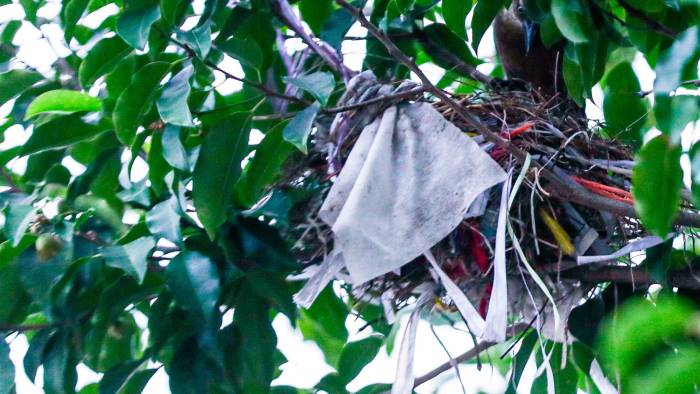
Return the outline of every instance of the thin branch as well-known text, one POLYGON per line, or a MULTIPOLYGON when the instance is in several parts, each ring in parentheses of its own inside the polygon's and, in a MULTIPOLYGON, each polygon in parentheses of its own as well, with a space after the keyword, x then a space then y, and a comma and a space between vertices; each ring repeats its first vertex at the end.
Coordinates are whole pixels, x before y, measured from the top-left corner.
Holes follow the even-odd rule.
POLYGON ((403 99, 416 96, 422 94, 427 90, 425 86, 420 86, 415 88, 394 94, 390 95, 382 96, 371 99, 361 102, 349 105, 323 109, 321 111, 326 114, 334 114, 362 108, 366 106, 393 100, 396 99, 403 99))
MULTIPOLYGON (((441 365, 429 372, 419 377, 414 380, 414 389, 424 383, 453 368, 454 363, 463 363, 475 357, 482 352, 498 344, 497 342, 484 341, 477 344, 471 349, 451 360, 441 365)), ((515 336, 528 327, 528 325, 523 323, 519 323, 513 325, 508 328, 509 338, 515 336)))
MULTIPOLYGON (((412 59, 408 58, 381 30, 367 19, 361 10, 351 5, 345 0, 335 0, 337 4, 344 8, 353 15, 363 27, 383 44, 391 56, 403 64, 419 78, 428 91, 445 103, 470 126, 487 140, 504 149, 521 163, 525 161, 526 153, 513 145, 496 133, 487 128, 482 122, 442 90, 433 85, 427 77, 412 59)), ((596 195, 579 185, 567 176, 559 177, 555 173, 539 164, 533 162, 532 166, 538 171, 538 175, 549 181, 548 188, 553 197, 576 203, 580 205, 629 217, 638 217, 633 205, 596 195)), ((675 222, 676 224, 700 227, 700 215, 693 212, 680 212, 675 222)))
POLYGON ((618 0, 618 2, 629 15, 634 17, 640 20, 646 24, 651 30, 659 34, 674 38, 677 36, 677 33, 671 30, 640 10, 638 10, 631 5, 625 0, 618 0))
MULTIPOLYGON (((279 98, 306 105, 312 104, 307 101, 300 98, 279 93, 266 87, 265 85, 240 77, 234 75, 224 70, 216 64, 210 61, 206 61, 202 59, 205 65, 222 73, 226 78, 238 81, 248 85, 264 93, 266 96, 279 98)), ((177 46, 184 50, 191 59, 197 57, 195 51, 186 44, 181 42, 173 37, 169 36, 168 39, 177 46)))
POLYGON ((271 0, 272 7, 279 19, 293 31, 315 52, 333 69, 340 74, 346 83, 355 73, 344 65, 342 57, 331 46, 324 42, 315 38, 312 34, 306 31, 301 22, 295 14, 287 0, 271 0))
POLYGON ((432 41, 428 35, 421 31, 415 34, 422 45, 436 54, 445 62, 450 65, 450 70, 466 76, 474 80, 485 84, 490 85, 494 82, 494 78, 479 71, 473 66, 465 62, 451 51, 451 50, 432 41))

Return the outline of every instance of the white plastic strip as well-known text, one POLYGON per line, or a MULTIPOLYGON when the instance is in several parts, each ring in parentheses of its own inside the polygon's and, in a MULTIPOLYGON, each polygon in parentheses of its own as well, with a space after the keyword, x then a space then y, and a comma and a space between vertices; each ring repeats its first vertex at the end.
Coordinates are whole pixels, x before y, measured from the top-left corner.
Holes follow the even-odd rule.
POLYGON ((333 253, 326 258, 312 275, 300 291, 293 296, 293 300, 300 306, 308 309, 313 303, 320 293, 326 286, 339 272, 344 266, 344 261, 340 253, 333 253))
POLYGON ((477 337, 482 337, 484 330, 485 322, 463 292, 438 265, 436 260, 431 251, 426 251, 424 254, 430 264, 439 277, 441 283, 463 317, 468 325, 468 329, 477 337))
POLYGON ((664 242, 664 239, 657 236, 648 236, 631 242, 614 253, 608 255, 586 256, 577 256, 577 263, 580 265, 615 260, 631 253, 647 249, 658 245, 664 242))
POLYGON ((601 394, 618 394, 619 392, 611 382, 605 377, 600 365, 596 359, 594 359, 591 364, 589 373, 591 378, 596 386, 598 390, 601 394))
POLYGON ((396 375, 394 382, 392 386, 391 394, 411 394, 413 391, 414 380, 413 367, 415 348, 415 343, 418 325, 420 320, 419 318, 422 307, 432 296, 431 292, 427 292, 420 296, 415 305, 415 307, 408 319, 400 347, 399 351, 396 375))
POLYGON ((514 247, 521 259, 529 274, 537 285, 542 291, 552 305, 554 320, 554 333, 558 332, 561 322, 560 315, 555 301, 548 288, 534 269, 529 263, 509 222, 508 224, 508 230, 514 247))
MULTIPOLYGON (((483 336, 483 339, 494 342, 502 342, 506 339, 508 294, 507 288, 505 247, 506 231, 506 226, 508 215, 509 205, 512 201, 509 197, 512 172, 509 172, 508 176, 502 188, 499 217, 498 217, 493 270, 494 277, 491 295, 489 301, 483 336)), ((516 188, 518 184, 516 181, 516 188)))

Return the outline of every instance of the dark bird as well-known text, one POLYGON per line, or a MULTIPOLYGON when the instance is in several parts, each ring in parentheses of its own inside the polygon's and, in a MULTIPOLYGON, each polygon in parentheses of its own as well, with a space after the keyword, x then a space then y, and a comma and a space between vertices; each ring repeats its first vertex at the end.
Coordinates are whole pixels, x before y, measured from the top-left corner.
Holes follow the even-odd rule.
POLYGON ((510 79, 519 79, 529 83, 535 88, 546 94, 565 93, 561 70, 562 66, 563 46, 556 44, 549 49, 541 42, 539 25, 533 21, 526 15, 525 0, 513 0, 509 8, 500 12, 494 20, 494 32, 496 48, 506 75, 510 79))

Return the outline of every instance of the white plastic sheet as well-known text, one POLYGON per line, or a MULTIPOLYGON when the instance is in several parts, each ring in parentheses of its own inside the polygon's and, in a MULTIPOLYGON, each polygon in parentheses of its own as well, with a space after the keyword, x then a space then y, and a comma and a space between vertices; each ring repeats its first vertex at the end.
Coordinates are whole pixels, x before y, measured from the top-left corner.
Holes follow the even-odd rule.
POLYGON ((321 292, 340 271, 344 266, 342 256, 336 253, 331 253, 318 267, 310 276, 308 280, 299 292, 293 296, 294 301, 300 306, 307 309, 310 307, 321 292))
MULTIPOLYGON (((647 236, 631 242, 614 253, 608 255, 588 256, 577 256, 577 263, 580 265, 615 260, 631 253, 647 249, 658 245, 664 242, 664 239, 656 236, 647 236)), ((670 238, 673 234, 669 234, 666 239, 670 238)))
POLYGON ((506 175, 499 165, 480 149, 478 145, 443 117, 429 103, 413 103, 390 107, 383 114, 363 130, 340 174, 330 191, 320 211, 321 218, 332 227, 335 237, 335 249, 343 255, 348 270, 355 284, 360 284, 391 271, 416 258, 451 232, 461 221, 470 205, 481 192, 504 180, 506 175))

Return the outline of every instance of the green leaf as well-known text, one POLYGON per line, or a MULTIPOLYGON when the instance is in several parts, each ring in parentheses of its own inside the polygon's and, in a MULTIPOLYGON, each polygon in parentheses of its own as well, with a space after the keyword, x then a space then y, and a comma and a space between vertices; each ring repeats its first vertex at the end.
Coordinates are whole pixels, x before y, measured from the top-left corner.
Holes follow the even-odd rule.
POLYGON ((75 366, 78 360, 72 352, 73 346, 71 346, 71 336, 67 334, 58 334, 53 336, 45 351, 43 362, 44 372, 44 389, 47 394, 56 394, 71 393, 75 391, 75 386, 77 382, 77 373, 75 366))
POLYGON ((241 178, 236 186, 240 198, 248 205, 252 205, 260 198, 266 187, 274 181, 278 176, 283 164, 292 152, 294 147, 289 143, 283 139, 282 131, 285 123, 279 123, 268 132, 260 143, 256 148, 255 153, 245 173, 241 178))
POLYGON ((551 11, 557 26, 565 38, 574 43, 584 43, 589 41, 588 31, 593 31, 593 29, 588 3, 584 3, 580 0, 552 0, 551 7, 551 11))
POLYGON ((141 393, 144 388, 157 369, 153 369, 139 370, 146 360, 136 360, 122 363, 112 367, 105 373, 100 382, 99 394, 134 394, 141 393))
POLYGON ((92 138, 98 135, 101 131, 97 126, 85 123, 79 115, 68 115, 55 118, 48 122, 42 124, 34 129, 31 136, 24 145, 22 149, 21 155, 28 155, 49 150, 66 147, 78 142, 92 138))
POLYGON ((186 151, 180 139, 180 128, 169 125, 166 125, 163 131, 162 141, 164 158, 169 165, 182 171, 190 171, 190 166, 188 156, 186 151))
POLYGON ((301 0, 298 4, 299 10, 303 19, 309 26, 314 34, 319 35, 324 24, 333 12, 333 0, 301 0))
POLYGON ((466 17, 472 6, 471 0, 442 0, 442 15, 446 24, 456 35, 462 39, 466 39, 466 17))
POLYGON ((137 129, 141 122, 143 117, 150 107, 157 93, 160 82, 167 74, 171 68, 171 64, 164 62, 155 62, 147 65, 140 69, 136 74, 128 87, 121 94, 118 99, 114 110, 113 119, 117 136, 120 142, 126 145, 130 145, 135 137, 137 129))
POLYGON ((657 354, 650 358, 649 365, 645 366, 631 378, 627 387, 630 393, 664 394, 669 393, 693 393, 697 391, 697 387, 700 383, 700 376, 696 373, 700 366, 700 351, 695 344, 683 344, 675 350, 657 354))
POLYGON ((313 123, 321 107, 318 101, 316 101, 305 109, 296 114, 294 118, 287 124, 283 131, 283 135, 284 139, 296 147, 305 154, 308 152, 307 143, 308 138, 312 130, 313 123))
POLYGON ((345 323, 348 314, 348 310, 344 303, 335 294, 330 286, 321 292, 311 307, 307 310, 301 308, 298 325, 305 339, 314 341, 320 347, 324 354, 328 364, 332 365, 336 365, 345 343, 348 337, 348 333, 345 323))
POLYGON ((516 390, 534 347, 538 339, 536 331, 532 330, 524 336, 519 349, 513 358, 512 365, 512 373, 508 381, 508 387, 505 394, 515 394, 516 390))
MULTIPOLYGON (((551 357, 548 361, 553 371, 552 382, 554 389, 552 392, 559 394, 577 394, 577 389, 578 375, 575 367, 572 362, 567 362, 565 367, 561 368, 562 364, 562 358, 566 353, 563 352, 562 345, 552 343, 553 348, 550 351, 549 346, 545 346, 546 353, 551 353, 551 357)), ((537 377, 533 383, 531 391, 534 393, 542 393, 547 392, 547 388, 550 383, 546 373, 543 373, 537 377)), ((544 362, 541 358, 543 353, 538 351, 536 353, 538 364, 544 362)))
POLYGON ((10 241, 12 241, 12 246, 17 247, 22 240, 30 225, 35 218, 36 214, 36 209, 30 205, 24 205, 14 203, 16 204, 9 204, 5 210, 5 219, 4 228, 5 234, 10 241))
POLYGON ((134 277, 140 284, 143 283, 148 267, 148 258, 156 244, 152 237, 143 237, 124 245, 114 246, 104 248, 101 254, 104 258, 107 265, 121 269, 134 277))
POLYGON ((42 94, 32 101, 26 111, 25 120, 37 115, 45 113, 66 113, 99 111, 102 106, 101 100, 91 96, 86 93, 72 90, 52 90, 42 94))
POLYGON ((616 313, 605 321, 601 333, 600 341, 597 348, 603 364, 614 369, 624 380, 633 374, 649 360, 656 358, 669 342, 683 337, 692 324, 691 318, 694 314, 694 306, 678 298, 671 299, 662 297, 656 301, 656 305, 652 305, 648 300, 641 298, 635 298, 625 303, 616 313))
POLYGON ((140 371, 139 371, 132 376, 130 378, 124 385, 119 392, 119 394, 139 394, 143 393, 145 388, 153 376, 158 370, 158 368, 152 368, 140 371))
POLYGON ((262 394, 269 393, 275 367, 272 356, 274 354, 277 342, 275 332, 271 326, 269 307, 264 299, 256 296, 250 284, 246 282, 242 287, 236 302, 234 317, 234 325, 239 334, 237 346, 234 356, 237 366, 236 379, 243 392, 253 394, 262 394))
POLYGON ((641 11, 652 13, 658 12, 662 11, 665 7, 665 0, 637 0, 631 3, 630 1, 630 6, 641 11))
POLYGON ((162 18, 169 26, 174 26, 180 23, 181 19, 184 15, 192 0, 160 0, 161 14, 162 18))
POLYGON ((117 35, 113 37, 104 39, 98 42, 87 54, 81 63, 79 70, 79 79, 82 86, 86 89, 94 83, 97 79, 113 70, 133 49, 117 35))
POLYGON ((603 108, 608 132, 614 137, 634 141, 641 141, 641 132, 645 122, 647 111, 647 104, 639 94, 641 88, 630 62, 621 62, 608 72, 605 81, 603 108))
POLYGON ((133 10, 128 10, 120 16, 117 25, 117 33, 129 44, 136 49, 143 50, 148 42, 148 38, 151 27, 160 17, 160 8, 158 4, 147 7, 133 10))
POLYGON ((190 65, 188 65, 165 84, 160 97, 157 101, 157 107, 162 120, 166 123, 178 126, 188 127, 192 126, 192 116, 187 101, 191 90, 189 81, 194 72, 194 68, 190 65))
POLYGON ((216 308, 220 292, 219 277, 216 267, 212 261, 206 256, 197 252, 189 251, 181 251, 169 264, 166 269, 166 279, 168 287, 177 303, 200 319, 208 324, 213 323, 218 315, 216 308))
POLYGON ((344 347, 339 357, 337 370, 340 378, 346 384, 353 380, 360 373, 363 368, 373 360, 379 351, 383 342, 381 338, 376 336, 371 336, 361 340, 347 343, 344 347))
POLYGON ((301 89, 305 90, 318 100, 322 105, 326 105, 335 87, 335 81, 332 73, 326 72, 315 72, 315 73, 303 75, 293 78, 289 77, 285 78, 285 81, 294 85, 301 89))
POLYGON ((0 105, 1 105, 20 94, 24 91, 32 86, 36 83, 44 79, 42 75, 36 72, 32 72, 23 70, 12 70, 0 74, 0 105))
POLYGON ((89 0, 68 0, 64 5, 62 12, 64 35, 66 42, 70 42, 71 38, 73 38, 76 24, 82 16, 87 7, 89 0))
POLYGON ((493 20, 506 3, 506 0, 479 0, 474 8, 473 17, 471 25, 472 33, 472 41, 471 45, 475 52, 477 51, 481 40, 487 29, 490 27, 493 20))
POLYGON ((697 63, 696 55, 700 49, 699 45, 700 35, 700 27, 695 26, 683 32, 675 39, 670 47, 660 53, 655 69, 656 77, 654 84, 654 90, 656 94, 663 94, 667 95, 676 90, 682 81, 684 68, 687 66, 688 62, 694 59, 697 63))
POLYGON ((214 238, 217 228, 226 221, 227 210, 231 205, 235 184, 241 173, 241 163, 248 151, 248 142, 250 130, 248 113, 236 113, 210 129, 205 136, 193 175, 193 197, 197 215, 204 226, 210 238, 214 238))
POLYGON ((178 32, 178 38, 196 53, 197 56, 202 59, 206 58, 211 48, 212 43, 211 38, 212 31, 211 30, 211 21, 207 21, 207 22, 188 31, 182 32, 178 32))
POLYGON ((264 59, 262 52, 259 46, 255 41, 247 39, 231 38, 226 41, 218 45, 217 47, 231 57, 239 61, 242 65, 251 67, 258 71, 261 69, 264 59))
POLYGON ((593 347, 599 333, 601 321, 605 314, 605 305, 601 297, 597 296, 588 300, 583 304, 572 309, 569 319, 569 326, 572 333, 578 340, 590 347, 593 347))
POLYGON ((655 95, 654 113, 658 129, 670 137, 673 142, 680 142, 681 134, 688 124, 697 120, 700 110, 700 100, 697 96, 679 95, 670 96, 664 95, 655 95))
POLYGON ((696 142, 691 148, 689 154, 691 165, 691 176, 692 184, 691 188, 693 197, 695 204, 700 204, 700 144, 696 142))
POLYGON ((437 65, 447 70, 455 68, 455 62, 444 57, 448 56, 455 57, 461 62, 476 66, 480 61, 474 57, 465 42, 451 31, 445 24, 435 23, 426 27, 422 32, 427 35, 430 45, 423 44, 424 49, 437 65))
POLYGON ((10 351, 9 345, 5 342, 4 337, 0 344, 0 393, 11 393, 14 387, 15 374, 15 370, 14 365, 10 359, 9 355, 10 351))
POLYGON ((146 214, 146 223, 151 233, 156 236, 164 238, 179 245, 182 241, 182 235, 180 225, 179 205, 176 196, 172 197, 153 206, 146 214))
POLYGON ((283 313, 293 322, 296 320, 296 306, 292 299, 292 293, 285 279, 286 274, 283 275, 277 272, 265 271, 258 269, 253 269, 245 273, 246 277, 254 291, 258 296, 268 301, 278 310, 283 313))
POLYGON ((633 172, 633 192, 636 210, 639 214, 643 224, 647 229, 658 236, 665 237, 671 229, 671 225, 679 209, 681 188, 683 184, 683 175, 680 163, 680 159, 682 151, 680 146, 671 144, 669 136, 660 135, 645 144, 640 151, 633 172))

